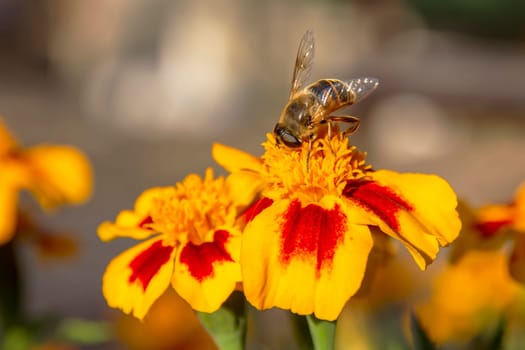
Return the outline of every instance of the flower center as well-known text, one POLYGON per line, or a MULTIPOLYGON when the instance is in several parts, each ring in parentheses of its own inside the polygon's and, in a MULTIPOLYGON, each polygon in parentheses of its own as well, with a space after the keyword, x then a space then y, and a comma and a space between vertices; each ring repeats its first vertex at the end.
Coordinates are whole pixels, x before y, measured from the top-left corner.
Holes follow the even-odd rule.
POLYGON ((300 148, 296 149, 287 148, 282 145, 277 145, 275 138, 271 133, 267 135, 268 139, 263 145, 266 151, 262 158, 264 162, 264 176, 268 181, 269 185, 264 195, 272 199, 281 198, 299 199, 303 201, 316 201, 328 194, 341 195, 348 181, 363 178, 371 170, 371 166, 366 164, 365 160, 366 154, 361 152, 354 146, 350 146, 346 137, 340 133, 336 133, 330 140, 327 136, 313 140, 310 152, 308 156, 308 143, 304 143, 300 148), (307 169, 307 157, 309 157, 307 169))
POLYGON ((213 178, 213 170, 208 168, 204 179, 194 174, 188 176, 180 183, 173 187, 167 188, 163 194, 155 199, 151 214, 152 220, 151 227, 156 230, 173 238, 174 242, 184 243, 189 241, 196 245, 212 241, 215 230, 225 225, 232 225, 235 220, 235 209, 226 190, 224 178, 213 178))

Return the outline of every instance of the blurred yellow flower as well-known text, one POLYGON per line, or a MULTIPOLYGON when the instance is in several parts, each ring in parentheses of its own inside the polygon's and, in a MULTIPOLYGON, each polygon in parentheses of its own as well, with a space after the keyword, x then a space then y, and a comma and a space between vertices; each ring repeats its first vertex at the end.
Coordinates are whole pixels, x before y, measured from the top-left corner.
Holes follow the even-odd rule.
POLYGON ((239 259, 241 239, 241 227, 238 220, 240 207, 227 180, 222 177, 214 178, 213 171, 209 167, 204 178, 192 173, 175 186, 149 189, 139 196, 132 211, 128 210, 122 211, 114 222, 103 222, 98 229, 99 237, 105 241, 120 237, 128 237, 140 240, 149 239, 135 246, 113 259, 108 266, 103 278, 103 293, 109 306, 121 309, 141 319, 145 316, 151 306, 166 290, 171 283, 176 292, 196 310, 206 312, 212 312, 218 309, 233 291, 241 278, 239 259))
POLYGON ((488 205, 481 208, 480 209, 477 215, 477 222, 476 226, 483 235, 488 236, 495 234, 499 230, 505 228, 509 228, 525 234, 525 181, 519 187, 516 192, 514 200, 510 204, 494 205, 488 205))
POLYGON ((365 155, 349 144, 347 138, 338 132, 329 140, 327 136, 314 140, 310 153, 306 142, 299 150, 278 146, 273 135, 269 134, 264 146, 265 152, 261 159, 220 144, 214 145, 213 154, 216 161, 231 173, 232 180, 242 184, 251 184, 250 190, 261 190, 261 198, 244 213, 247 224, 242 238, 241 259, 244 292, 248 300, 258 309, 278 307, 300 314, 313 314, 320 319, 333 320, 337 318, 346 302, 360 288, 367 264, 368 256, 373 244, 370 228, 374 227, 403 243, 422 270, 435 259, 440 246, 447 245, 457 237, 461 225, 456 210, 456 195, 446 181, 434 175, 402 174, 387 170, 373 171, 365 161, 365 155))
POLYGON ((62 145, 40 145, 28 148, 24 148, 18 145, 0 118, 0 245, 12 239, 16 227, 18 208, 18 191, 25 189, 30 191, 38 201, 42 208, 51 209, 66 204, 80 204, 87 200, 92 190, 92 170, 89 162, 84 154, 74 147, 62 145))
POLYGON ((478 213, 476 219, 477 221, 475 227, 485 236, 492 236, 504 234, 507 239, 509 234, 514 241, 513 248, 508 264, 511 277, 525 285, 525 181, 518 187, 513 201, 509 204, 497 205, 488 205, 481 208, 478 213))
POLYGON ((508 272, 506 255, 501 251, 480 251, 472 250, 462 256, 457 263, 449 265, 435 280, 431 297, 428 301, 417 308, 417 313, 424 328, 432 340, 439 344, 446 342, 462 342, 469 341, 482 332, 494 327, 501 321, 502 317, 511 318, 515 307, 519 303, 523 303, 524 291, 510 276, 508 272))

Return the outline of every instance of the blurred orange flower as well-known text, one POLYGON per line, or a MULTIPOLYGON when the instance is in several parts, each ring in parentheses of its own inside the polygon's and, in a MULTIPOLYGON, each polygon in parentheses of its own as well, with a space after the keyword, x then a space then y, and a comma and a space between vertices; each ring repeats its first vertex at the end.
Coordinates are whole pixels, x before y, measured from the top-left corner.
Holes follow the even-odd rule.
POLYGON ((477 215, 477 222, 476 226, 483 235, 488 236, 495 234, 501 229, 512 229, 525 234, 525 181, 517 189, 514 200, 510 204, 494 205, 487 205, 481 208, 480 209, 477 215))
POLYGON ((481 208, 478 213, 476 227, 483 235, 488 236, 504 233, 505 235, 511 234, 514 241, 513 249, 508 263, 510 272, 512 277, 523 284, 525 284, 525 182, 523 182, 517 190, 513 201, 509 204, 497 205, 488 205, 481 208))
POLYGON ((450 264, 435 280, 431 297, 428 301, 418 306, 417 313, 424 328, 432 340, 439 344, 447 342, 466 342, 483 332, 496 326, 504 318, 508 321, 516 316, 517 305, 523 305, 525 294, 523 288, 511 278, 508 271, 507 258, 503 251, 481 251, 471 250, 463 255, 455 264, 450 264))
POLYGON ((485 205, 476 211, 470 208, 464 203, 460 206, 460 212, 463 223, 463 229, 458 239, 452 247, 451 258, 453 262, 455 261, 470 250, 495 250, 500 248, 507 242, 512 242, 512 251, 508 260, 508 267, 512 277, 523 284, 525 281, 525 181, 517 189, 514 199, 506 204, 495 204, 485 205))
POLYGON ((40 145, 28 148, 19 146, 0 118, 0 245, 12 239, 16 227, 18 211, 18 194, 20 190, 29 190, 37 200, 43 209, 52 209, 65 204, 80 204, 87 200, 92 190, 92 171, 89 161, 83 153, 74 147, 63 145, 40 145))

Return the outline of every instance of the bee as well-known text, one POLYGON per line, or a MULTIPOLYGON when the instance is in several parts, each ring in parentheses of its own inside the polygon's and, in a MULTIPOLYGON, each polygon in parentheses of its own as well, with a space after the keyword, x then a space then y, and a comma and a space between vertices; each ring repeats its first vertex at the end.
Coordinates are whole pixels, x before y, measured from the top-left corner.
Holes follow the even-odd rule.
POLYGON ((336 116, 331 114, 343 107, 357 103, 371 93, 378 85, 378 79, 366 77, 343 81, 336 79, 322 79, 303 87, 305 82, 309 76, 312 68, 315 48, 313 35, 311 31, 307 31, 303 36, 298 49, 293 75, 289 100, 283 110, 278 123, 274 127, 274 133, 278 144, 282 143, 287 146, 293 148, 300 147, 305 141, 309 141, 308 153, 309 157, 312 141, 319 135, 320 127, 327 124, 328 137, 331 136, 332 122, 342 122, 350 124, 349 128, 344 131, 345 136, 353 133, 358 127, 360 122, 359 118, 352 116, 336 116))

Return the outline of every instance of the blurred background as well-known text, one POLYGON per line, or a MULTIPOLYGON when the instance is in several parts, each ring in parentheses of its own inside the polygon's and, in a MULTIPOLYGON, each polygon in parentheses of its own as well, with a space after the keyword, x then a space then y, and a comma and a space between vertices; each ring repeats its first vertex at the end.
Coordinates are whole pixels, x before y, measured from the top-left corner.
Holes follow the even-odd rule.
MULTIPOLYGON (((448 179, 459 195, 475 206, 482 203, 507 201, 525 174, 525 2, 492 0, 326 1, 268 1, 64 0, 1 0, 0 5, 0 115, 24 145, 50 142, 76 145, 89 155, 95 169, 96 187, 90 203, 80 208, 67 208, 54 217, 41 217, 47 225, 70 229, 77 234, 82 246, 78 256, 69 264, 41 264, 30 250, 24 254, 24 279, 29 310, 97 320, 114 318, 116 313, 108 309, 100 291, 101 277, 109 260, 134 242, 123 240, 104 245, 95 235, 98 223, 113 218, 120 210, 131 207, 137 195, 148 187, 173 184, 191 172, 202 173, 207 166, 214 166, 210 153, 212 142, 220 142, 260 155, 265 133, 272 130, 288 97, 293 65, 299 40, 306 29, 313 29, 316 39, 316 57, 311 79, 368 77, 379 77, 380 85, 374 94, 346 111, 362 118, 361 127, 350 141, 369 153, 368 160, 376 169, 436 173, 448 179)), ((273 348, 268 343, 254 348, 273 348)), ((113 343, 108 349, 125 347, 113 343)), ((27 197, 26 206, 35 205, 27 197)))

